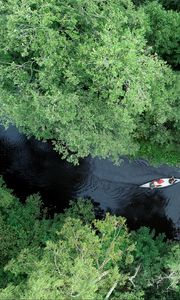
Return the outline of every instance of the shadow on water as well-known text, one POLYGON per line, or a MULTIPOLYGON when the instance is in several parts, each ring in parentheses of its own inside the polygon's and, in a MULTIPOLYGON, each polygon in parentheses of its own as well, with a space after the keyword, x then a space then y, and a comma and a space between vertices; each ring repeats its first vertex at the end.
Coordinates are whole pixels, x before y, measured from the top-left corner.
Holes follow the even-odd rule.
POLYGON ((47 143, 40 142, 34 139, 27 139, 24 135, 20 134, 15 127, 11 126, 6 130, 0 126, 0 174, 2 174, 8 186, 14 190, 15 194, 23 201, 30 194, 40 192, 45 205, 53 212, 61 212, 68 204, 70 199, 81 197, 93 200, 102 210, 118 215, 126 216, 129 228, 136 229, 141 226, 148 226, 156 229, 157 232, 165 232, 168 238, 180 239, 180 203, 179 199, 180 191, 180 183, 170 187, 155 191, 139 188, 140 185, 155 178, 175 176, 180 178, 180 169, 164 165, 159 167, 150 166, 147 161, 141 160, 135 160, 131 162, 125 157, 120 167, 113 165, 111 161, 102 159, 89 157, 81 161, 79 166, 74 166, 71 164, 61 160, 57 153, 53 151, 52 146, 47 143))
POLYGON ((162 195, 157 192, 147 194, 142 197, 141 194, 135 193, 130 204, 126 206, 124 211, 120 214, 126 216, 128 225, 131 228, 136 229, 143 225, 153 228, 155 228, 157 233, 166 232, 166 236, 170 238, 172 237, 177 238, 178 232, 178 226, 176 227, 172 220, 168 215, 166 211, 166 198, 162 195))

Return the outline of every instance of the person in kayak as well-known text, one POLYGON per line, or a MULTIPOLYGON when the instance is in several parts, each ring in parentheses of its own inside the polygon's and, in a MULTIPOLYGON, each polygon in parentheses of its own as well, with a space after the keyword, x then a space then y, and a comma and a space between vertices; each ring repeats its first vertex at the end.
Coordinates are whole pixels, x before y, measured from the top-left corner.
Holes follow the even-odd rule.
POLYGON ((176 180, 174 176, 171 176, 169 179, 169 183, 172 184, 176 182, 176 180))
POLYGON ((160 178, 161 179, 151 181, 150 186, 151 189, 156 188, 160 186, 164 183, 164 180, 160 178))

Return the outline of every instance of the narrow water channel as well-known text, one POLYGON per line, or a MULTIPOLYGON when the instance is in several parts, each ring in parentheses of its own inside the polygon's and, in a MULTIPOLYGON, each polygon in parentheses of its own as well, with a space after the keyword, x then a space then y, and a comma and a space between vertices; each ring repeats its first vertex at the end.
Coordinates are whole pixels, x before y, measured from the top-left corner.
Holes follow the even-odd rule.
POLYGON ((3 175, 8 187, 13 189, 16 195, 23 201, 30 194, 40 192, 45 205, 53 212, 61 212, 68 204, 69 200, 79 197, 86 197, 88 202, 91 198, 103 211, 109 211, 114 214, 126 216, 130 229, 135 229, 141 226, 149 226, 156 229, 157 232, 165 232, 168 238, 172 238, 180 240, 180 184, 158 190, 143 189, 138 186, 155 178, 175 176, 180 178, 180 169, 164 165, 159 167, 150 166, 148 162, 140 159, 130 162, 126 157, 120 166, 115 166, 111 161, 102 159, 89 157, 81 161, 79 166, 73 166, 73 165, 61 160, 59 155, 53 151, 52 146, 47 143, 40 142, 34 139, 28 139, 13 126, 10 126, 6 131, 1 125, 0 130, 0 174, 3 175))

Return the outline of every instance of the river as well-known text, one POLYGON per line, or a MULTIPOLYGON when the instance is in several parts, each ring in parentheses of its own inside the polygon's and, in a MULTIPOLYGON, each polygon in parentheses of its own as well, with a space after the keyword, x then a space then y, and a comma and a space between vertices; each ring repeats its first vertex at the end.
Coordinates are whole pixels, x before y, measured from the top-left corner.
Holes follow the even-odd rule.
POLYGON ((180 169, 164 165, 157 167, 151 166, 148 162, 141 159, 130 161, 125 157, 120 166, 115 166, 111 161, 103 159, 89 157, 80 161, 79 166, 75 166, 65 161, 61 160, 59 155, 53 149, 51 144, 38 141, 32 138, 28 139, 13 126, 11 126, 6 130, 1 125, 0 130, 0 173, 3 177, 8 187, 13 189, 15 194, 23 201, 30 194, 40 192, 45 206, 47 206, 51 212, 62 212, 64 208, 68 206, 69 200, 79 197, 86 197, 88 202, 91 198, 95 203, 96 207, 104 211, 109 211, 113 214, 126 216, 128 225, 132 229, 136 229, 142 226, 148 226, 156 229, 157 232, 165 232, 167 237, 180 240, 180 184, 157 190, 143 189, 138 186, 155 178, 175 176, 180 178, 180 169))

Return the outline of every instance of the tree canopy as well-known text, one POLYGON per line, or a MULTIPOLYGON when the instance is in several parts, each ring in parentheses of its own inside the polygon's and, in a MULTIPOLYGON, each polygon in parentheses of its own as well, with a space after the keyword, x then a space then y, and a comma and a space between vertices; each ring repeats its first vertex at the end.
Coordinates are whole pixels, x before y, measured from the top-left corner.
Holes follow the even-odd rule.
POLYGON ((56 214, 53 218, 49 218, 42 205, 41 198, 37 195, 30 196, 23 205, 5 186, 1 178, 0 181, 0 249, 1 253, 0 262, 0 300, 23 299, 45 300, 54 299, 89 299, 140 300, 169 299, 178 300, 180 295, 180 270, 179 266, 180 252, 180 245, 176 242, 164 241, 164 235, 155 236, 155 232, 143 227, 136 232, 129 232, 124 218, 108 215, 100 220, 95 219, 94 211, 91 202, 80 199, 71 203, 70 207, 62 214, 56 214))
MULTIPOLYGON (((176 143, 178 139, 176 134, 179 117, 177 112, 178 106, 176 84, 176 77, 168 65, 151 50, 153 46, 156 50, 159 46, 155 44, 151 46, 146 41, 148 33, 151 41, 153 35, 149 33, 154 18, 151 13, 147 23, 148 9, 136 8, 130 0, 113 0, 109 1, 101 0, 67 0, 63 1, 51 0, 10 0, 1 2, 0 11, 0 102, 0 119, 5 124, 12 123, 29 136, 33 135, 39 139, 53 141, 55 148, 62 156, 70 161, 77 162, 77 159, 88 155, 105 157, 109 157, 116 160, 119 155, 136 155, 142 141, 148 141, 162 145, 176 143)), ((169 40, 171 40, 171 33, 169 29, 169 40)), ((158 31, 156 41, 158 44, 158 31)))
MULTIPOLYGON (((0 122, 7 126, 12 123, 28 136, 32 136, 42 140, 51 140, 56 150, 66 159, 74 163, 90 154, 118 161, 120 155, 136 156, 145 153, 148 157, 156 156, 157 160, 175 161, 179 159, 178 149, 180 126, 179 101, 179 36, 180 22, 179 5, 177 0, 160 1, 122 0, 0 0, 0 122)), ((107 215, 100 220, 95 218, 95 212, 92 203, 81 199, 71 202, 70 206, 64 213, 49 217, 47 209, 44 208, 39 195, 28 196, 24 204, 8 189, 0 177, 0 300, 25 299, 29 300, 64 299, 131 300, 180 299, 180 246, 177 242, 166 240, 164 235, 159 235, 144 226, 135 232, 128 230, 125 218, 107 215)))

